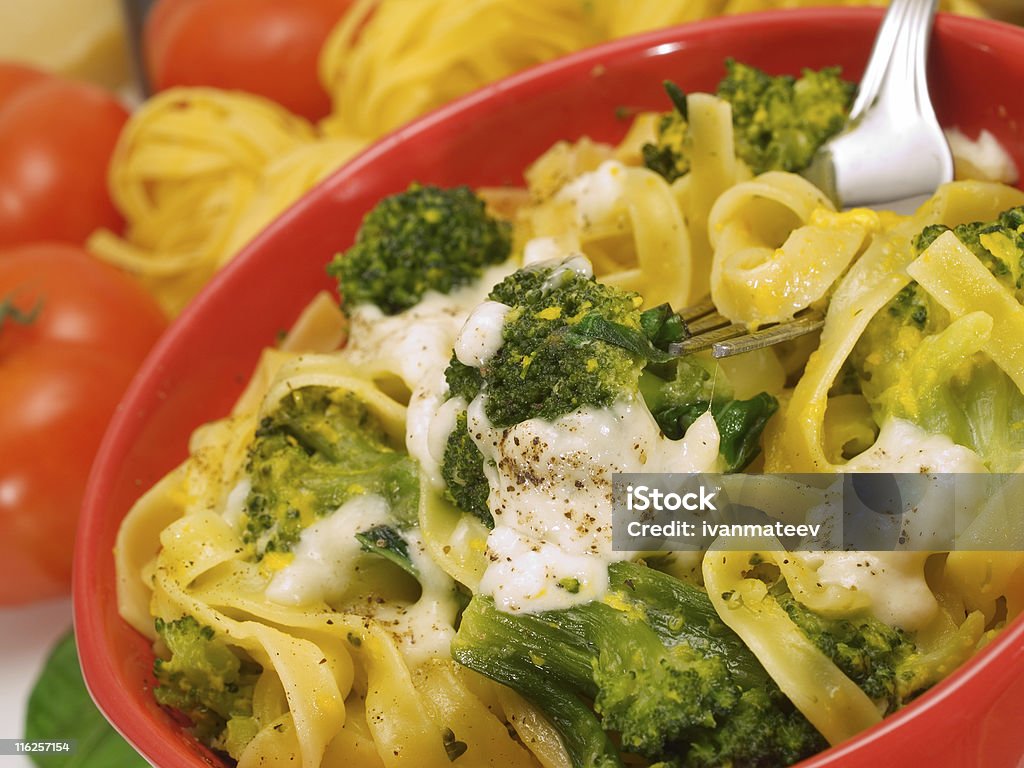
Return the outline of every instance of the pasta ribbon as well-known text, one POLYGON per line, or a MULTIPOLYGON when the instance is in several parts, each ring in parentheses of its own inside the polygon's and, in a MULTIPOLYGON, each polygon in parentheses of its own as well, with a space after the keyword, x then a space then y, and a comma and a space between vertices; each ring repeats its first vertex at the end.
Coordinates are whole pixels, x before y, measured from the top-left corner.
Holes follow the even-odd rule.
POLYGON ((813 185, 796 175, 770 171, 753 180, 733 186, 716 200, 709 223, 716 256, 711 272, 712 297, 721 313, 733 321, 755 326, 791 319, 795 313, 822 298, 859 253, 868 235, 880 229, 878 215, 865 209, 836 214, 828 199, 813 185))
POLYGON ((1024 392, 1024 308, 996 279, 974 254, 961 243, 952 232, 944 232, 913 262, 907 267, 907 272, 940 304, 955 318, 962 318, 973 312, 986 312, 992 319, 991 333, 983 349, 1015 383, 1024 392))
POLYGON ((435 487, 426 473, 421 472, 419 522, 428 552, 448 575, 475 593, 487 567, 486 555, 488 531, 482 523, 466 515, 446 499, 442 491, 435 487))
POLYGON ((125 237, 100 229, 89 238, 88 248, 103 259, 139 276, 169 316, 176 315, 211 276, 280 212, 364 145, 352 139, 319 139, 313 125, 268 100, 242 93, 205 88, 174 88, 150 98, 132 116, 119 138, 109 169, 110 195, 127 222, 125 237))
MULTIPOLYGON (((804 635, 784 610, 768 593, 766 584, 758 579, 744 577, 750 566, 751 552, 732 552, 712 548, 704 559, 703 574, 709 596, 724 623, 740 636, 783 692, 822 735, 833 745, 846 740, 881 720, 881 714, 871 699, 804 635)), ((764 561, 778 564, 782 546, 776 541, 773 547, 757 552, 764 561)))
MULTIPOLYGON (((864 251, 837 283, 831 296, 819 346, 811 355, 793 392, 765 431, 765 472, 806 472, 835 471, 841 467, 833 448, 829 448, 832 459, 826 454, 825 415, 830 402, 829 393, 843 366, 869 322, 912 278, 906 269, 914 259, 912 240, 926 226, 933 224, 952 226, 965 222, 992 219, 1002 211, 1024 202, 1024 192, 1001 184, 978 182, 954 182, 945 185, 911 217, 882 216, 879 230, 872 235, 864 251)), ((960 272, 951 272, 949 277, 958 281, 960 272)))

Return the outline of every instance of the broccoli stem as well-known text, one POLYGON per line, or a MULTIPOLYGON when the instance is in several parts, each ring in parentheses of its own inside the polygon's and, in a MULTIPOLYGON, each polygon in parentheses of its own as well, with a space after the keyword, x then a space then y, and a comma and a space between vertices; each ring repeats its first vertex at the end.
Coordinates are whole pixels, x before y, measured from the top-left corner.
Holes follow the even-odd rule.
MULTIPOLYGON (((501 612, 489 596, 476 595, 464 613, 452 650, 456 661, 516 690, 545 714, 560 733, 575 766, 620 765, 617 748, 651 758, 676 758, 687 754, 689 744, 703 743, 747 709, 742 692, 756 690, 766 693, 756 710, 779 722, 788 722, 786 713, 778 708, 777 689, 742 640, 722 623, 705 591, 637 563, 615 563, 609 568, 610 586, 606 600, 535 614, 501 612), (615 748, 607 739, 606 732, 618 733, 615 748)), ((747 734, 741 729, 740 738, 729 737, 718 755, 724 759, 739 749, 745 737, 759 736, 765 755, 776 754, 773 734, 747 734)), ((802 720, 795 725, 799 732, 814 733, 802 720)))
POLYGON ((458 635, 452 645, 453 657, 463 665, 512 688, 542 711, 559 733, 575 768, 619 768, 622 764, 617 752, 592 711, 571 689, 592 688, 591 652, 575 637, 557 624, 533 615, 513 615, 497 610, 491 597, 475 596, 463 614, 458 635))
POLYGON ((612 591, 642 602, 646 622, 659 636, 665 645, 670 647, 684 643, 706 655, 713 655, 722 659, 738 685, 746 689, 765 685, 769 679, 766 672, 742 640, 722 622, 717 612, 703 589, 641 564, 628 562, 618 562, 609 565, 609 582, 612 591))

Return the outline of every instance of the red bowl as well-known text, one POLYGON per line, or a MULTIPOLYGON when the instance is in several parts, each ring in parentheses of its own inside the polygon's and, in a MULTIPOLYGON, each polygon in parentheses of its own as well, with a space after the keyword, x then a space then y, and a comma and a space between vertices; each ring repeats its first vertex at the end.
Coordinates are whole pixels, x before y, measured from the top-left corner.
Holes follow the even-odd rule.
MULTIPOLYGON (((217 765, 217 758, 196 744, 152 699, 150 684, 152 657, 149 643, 122 621, 117 613, 112 548, 120 521, 140 494, 187 456, 187 440, 194 427, 224 415, 248 378, 262 348, 273 343, 317 290, 332 287, 323 266, 335 252, 348 246, 364 213, 379 199, 416 181, 446 185, 520 184, 522 169, 558 139, 584 136, 615 141, 625 133, 631 108, 666 109, 661 82, 670 77, 687 90, 712 90, 723 73, 723 59, 732 56, 775 73, 839 64, 850 79, 860 77, 881 13, 870 9, 822 9, 731 17, 664 30, 594 48, 489 86, 390 135, 333 175, 275 222, 193 302, 154 350, 127 393, 102 445, 89 485, 79 531, 74 574, 75 625, 84 674, 94 698, 115 727, 156 766, 217 765)), ((931 765, 1017 767, 1024 753, 1024 733, 1017 696, 1024 687, 1024 621, 1018 620, 964 667, 913 704, 857 738, 808 761, 805 766, 931 765)), ((951 16, 938 17, 930 62, 930 79, 940 121, 973 135, 984 126, 997 136, 1021 168, 1024 164, 1024 28, 951 16)))

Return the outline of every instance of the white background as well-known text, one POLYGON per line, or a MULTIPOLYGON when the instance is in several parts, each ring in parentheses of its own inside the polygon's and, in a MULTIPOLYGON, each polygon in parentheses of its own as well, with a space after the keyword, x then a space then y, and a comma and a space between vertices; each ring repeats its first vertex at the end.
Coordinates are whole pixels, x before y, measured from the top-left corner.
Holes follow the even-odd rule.
MULTIPOLYGON (((72 625, 71 599, 61 599, 24 607, 0 609, 0 738, 23 738, 27 699, 44 662, 55 643, 72 625)), ((0 756, 0 768, 31 768, 33 764, 26 756, 0 756)))

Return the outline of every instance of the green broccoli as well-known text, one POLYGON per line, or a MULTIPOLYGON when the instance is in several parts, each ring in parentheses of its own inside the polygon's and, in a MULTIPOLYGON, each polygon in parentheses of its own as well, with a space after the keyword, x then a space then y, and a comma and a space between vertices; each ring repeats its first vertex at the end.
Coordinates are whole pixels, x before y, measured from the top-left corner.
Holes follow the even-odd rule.
POLYGON ((507 427, 531 418, 554 419, 585 406, 604 407, 636 392, 643 359, 625 348, 578 332, 584 319, 595 316, 634 330, 640 330, 640 295, 604 285, 565 266, 545 266, 516 272, 494 287, 490 298, 513 307, 505 319, 500 350, 479 370, 483 389, 488 395, 485 411, 488 418, 496 427, 507 427))
MULTIPOLYGON (((715 95, 731 103, 736 154, 757 174, 771 170, 800 171, 807 167, 819 147, 845 126, 856 85, 842 80, 839 68, 825 68, 819 71, 804 69, 800 78, 789 76, 772 76, 754 67, 729 59, 726 63, 727 74, 718 85, 715 95)), ((671 182, 689 171, 687 122, 680 90, 673 85, 670 94, 675 110, 659 118, 656 142, 642 147, 645 165, 671 182)))
MULTIPOLYGON (((973 252, 999 281, 1015 294, 1018 300, 1024 303, 1024 206, 1017 206, 1001 213, 995 221, 965 223, 951 229, 960 241, 973 252)), ((943 225, 933 225, 925 228, 915 240, 915 249, 917 253, 923 252, 931 243, 950 228, 943 225)))
MULTIPOLYGON (((494 426, 507 427, 531 418, 555 419, 584 406, 606 407, 618 400, 642 396, 666 437, 678 440, 701 414, 710 409, 721 433, 721 453, 726 471, 741 471, 758 454, 760 434, 778 406, 776 399, 764 392, 745 402, 734 399, 727 381, 712 382, 710 373, 694 358, 677 356, 671 349, 689 334, 681 317, 664 304, 641 312, 639 295, 596 282, 562 264, 547 264, 519 270, 494 287, 489 298, 511 307, 502 330, 502 347, 480 369, 465 365, 453 356, 445 373, 451 398, 460 397, 468 402, 485 392, 484 412, 494 426)), ((492 527, 494 523, 486 504, 490 489, 483 468, 484 458, 469 432, 465 411, 448 439, 441 466, 449 500, 492 527)))
POLYGON ((829 619, 819 616, 802 605, 787 591, 776 595, 776 599, 802 632, 872 699, 885 704, 888 713, 900 707, 915 692, 905 689, 902 666, 916 654, 916 646, 908 634, 869 616, 846 619, 829 619))
POLYGON ((500 263, 508 259, 511 249, 511 225, 489 216, 484 203, 469 187, 462 186, 449 189, 413 184, 407 191, 383 199, 363 219, 354 244, 349 250, 336 256, 328 266, 328 272, 337 278, 343 305, 348 308, 365 303, 375 304, 387 314, 395 314, 416 305, 429 290, 447 293, 478 278, 486 266, 500 263))
MULTIPOLYGON (((910 282, 870 322, 850 357, 863 393, 871 405, 878 424, 895 417, 909 420, 932 434, 945 434, 958 444, 974 449, 992 471, 1013 472, 1024 458, 1024 396, 1007 375, 987 357, 973 353, 971 339, 951 337, 949 313, 914 282, 910 282)), ((1024 298, 1024 206, 1002 212, 995 221, 966 223, 951 230, 1020 301, 1024 298)), ((940 225, 927 226, 914 240, 915 254, 919 254, 950 228, 940 225)))
POLYGON ((260 423, 248 453, 246 468, 252 486, 245 503, 246 523, 243 540, 254 545, 257 558, 270 551, 288 552, 308 525, 329 514, 353 497, 376 492, 388 501, 396 521, 410 523, 417 517, 418 495, 418 471, 415 461, 402 451, 394 449, 379 419, 352 392, 321 387, 307 387, 290 392, 271 415, 266 416, 260 423))
POLYGON ((641 149, 643 162, 646 167, 662 176, 670 183, 689 172, 690 166, 688 140, 688 109, 685 95, 678 86, 670 81, 665 81, 664 86, 674 106, 673 110, 659 116, 656 128, 656 143, 644 143, 641 149))
POLYGON ((609 567, 610 591, 606 600, 539 614, 510 614, 497 610, 491 598, 475 596, 463 616, 452 650, 456 661, 513 688, 541 709, 562 735, 574 766, 622 766, 619 750, 671 765, 760 766, 790 764, 825 747, 822 738, 776 687, 741 640, 723 625, 704 590, 637 563, 616 563, 609 567))
MULTIPOLYGON (((503 428, 535 417, 551 420, 587 405, 602 407, 636 394, 643 356, 586 330, 596 318, 641 333, 640 296, 601 284, 561 263, 523 268, 493 287, 488 299, 511 306, 502 331, 503 346, 481 369, 462 364, 454 355, 445 373, 450 398, 459 397, 471 402, 482 390, 488 394, 484 412, 494 425, 503 428)), ((459 507, 493 528, 493 519, 486 503, 490 490, 483 468, 484 458, 468 431, 466 411, 457 416, 456 426, 447 441, 442 463, 442 474, 447 486, 447 497, 459 507)))
POLYGON ((493 517, 487 505, 490 488, 483 469, 484 457, 468 432, 467 414, 464 410, 457 416, 455 428, 449 436, 443 457, 442 476, 446 484, 446 495, 458 508, 475 516, 489 528, 495 527, 493 517))
POLYGON ((253 716, 252 703, 254 686, 262 668, 258 664, 237 652, 214 633, 210 626, 201 626, 194 617, 186 615, 170 622, 157 618, 155 624, 157 632, 169 651, 170 658, 157 658, 154 662, 154 672, 157 682, 154 692, 157 702, 182 714, 190 720, 196 737, 212 748, 226 752, 236 759, 259 730, 259 724, 253 716))

